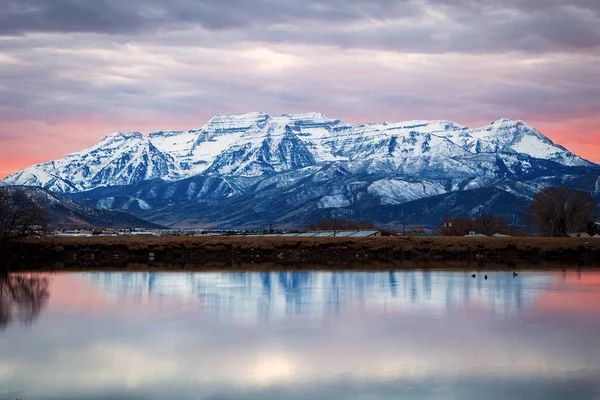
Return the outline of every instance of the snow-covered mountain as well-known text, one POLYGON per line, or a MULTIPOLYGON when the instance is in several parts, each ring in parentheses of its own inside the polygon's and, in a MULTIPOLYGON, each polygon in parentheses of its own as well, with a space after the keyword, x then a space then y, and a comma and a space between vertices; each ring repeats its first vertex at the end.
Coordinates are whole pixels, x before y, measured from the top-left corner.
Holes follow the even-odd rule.
POLYGON ((92 285, 114 300, 134 302, 145 305, 159 300, 161 305, 188 306, 193 305, 222 321, 227 320, 246 323, 256 323, 299 316, 317 318, 351 312, 358 303, 361 308, 383 313, 397 312, 442 313, 449 309, 465 307, 473 304, 484 305, 498 315, 514 314, 534 305, 544 290, 524 290, 525 285, 534 285, 546 289, 553 279, 545 276, 532 276, 527 278, 527 283, 513 278, 510 272, 498 273, 495 279, 503 284, 478 287, 469 276, 461 273, 422 271, 376 272, 324 272, 207 273, 167 273, 155 272, 133 273, 86 273, 76 275, 77 279, 92 285))
POLYGON ((187 131, 159 131, 146 136, 135 132, 111 134, 93 147, 69 155, 59 160, 32 166, 7 177, 0 184, 38 186, 89 202, 97 206, 143 213, 148 216, 149 210, 183 204, 207 204, 248 199, 256 213, 274 209, 271 203, 276 200, 288 208, 306 211, 336 207, 351 207, 357 204, 382 205, 397 205, 420 199, 464 190, 496 187, 503 181, 523 182, 523 187, 506 186, 506 192, 525 197, 565 176, 580 176, 598 170, 598 166, 585 160, 553 142, 525 122, 503 119, 481 128, 472 129, 447 121, 416 121, 355 125, 327 118, 319 113, 273 116, 263 113, 236 115, 218 114, 200 129, 187 131))
POLYGON ((530 168, 517 155, 553 161, 566 166, 591 166, 591 164, 556 144, 522 121, 500 120, 482 128, 471 129, 446 121, 417 121, 361 125, 351 125, 338 120, 328 119, 320 114, 284 115, 275 118, 263 113, 252 113, 239 116, 217 114, 200 130, 155 132, 146 137, 137 132, 113 133, 91 148, 71 154, 59 160, 33 166, 11 175, 4 180, 4 184, 40 186, 57 192, 70 193, 88 190, 100 187, 135 184, 144 181, 159 179, 173 181, 199 175, 263 176, 336 161, 345 163, 354 171, 402 173, 418 177, 425 175, 442 176, 493 176, 497 171, 493 165, 480 165, 479 159, 473 163, 473 156, 484 154, 500 155, 510 163, 509 167, 530 168))
POLYGON ((146 138, 140 133, 134 132, 124 133, 118 132, 107 136, 99 143, 88 149, 77 152, 58 160, 36 165, 15 173, 5 178, 3 182, 10 185, 16 185, 39 186, 60 193, 70 193, 105 186, 134 184, 145 180, 160 179, 167 176, 176 168, 176 164, 170 155, 160 151, 146 138))

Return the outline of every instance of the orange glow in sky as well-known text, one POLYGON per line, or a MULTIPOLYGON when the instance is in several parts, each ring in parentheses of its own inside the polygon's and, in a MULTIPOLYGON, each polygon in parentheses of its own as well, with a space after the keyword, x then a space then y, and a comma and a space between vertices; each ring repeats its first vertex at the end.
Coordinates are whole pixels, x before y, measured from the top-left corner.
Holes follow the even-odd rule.
MULTIPOLYGON (((0 150, 0 178, 35 164, 61 158, 70 153, 90 147, 98 142, 105 136, 116 131, 139 131, 145 134, 162 129, 180 130, 197 129, 201 127, 210 119, 210 115, 200 118, 173 118, 156 116, 135 115, 128 120, 118 119, 111 121, 98 117, 80 118, 53 124, 45 124, 27 121, 0 121, 2 126, 9 132, 20 132, 3 140, 0 150)), ((562 145, 572 152, 592 162, 600 163, 600 131, 596 129, 600 124, 600 117, 578 121, 558 122, 526 121, 556 143, 562 145)), ((334 115, 326 115, 331 118, 339 118, 352 123, 379 122, 383 120, 374 117, 370 120, 352 116, 345 117, 334 115)), ((457 121, 471 127, 481 127, 485 122, 472 123, 457 121)), ((397 121, 406 120, 398 118, 397 121)))

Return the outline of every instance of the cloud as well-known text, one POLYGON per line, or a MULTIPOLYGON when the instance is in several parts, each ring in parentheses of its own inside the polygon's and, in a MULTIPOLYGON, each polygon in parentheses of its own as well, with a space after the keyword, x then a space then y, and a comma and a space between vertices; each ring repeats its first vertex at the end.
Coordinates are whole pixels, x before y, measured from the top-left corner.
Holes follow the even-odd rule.
POLYGON ((579 0, 566 5, 556 1, 514 1, 493 2, 489 1, 393 0, 199 0, 176 0, 168 2, 157 0, 97 0, 92 2, 77 0, 3 0, 4 6, 0 12, 0 35, 22 35, 45 32, 66 33, 93 33, 137 37, 144 34, 199 29, 215 32, 234 31, 239 39, 276 43, 318 44, 343 47, 362 47, 424 52, 494 52, 515 50, 536 51, 570 50, 597 48, 600 44, 600 8, 595 1, 579 0))
POLYGON ((5 329, 0 344, 0 387, 13 398, 41 397, 50 393, 66 398, 172 398, 175 389, 177 398, 370 398, 375 394, 392 399, 405 392, 409 398, 439 398, 440 390, 456 395, 449 398, 518 398, 526 392, 527 398, 546 399, 568 390, 571 398, 591 398, 599 390, 600 347, 596 345, 600 322, 597 302, 600 274, 586 270, 529 274, 514 280, 508 272, 496 272, 490 284, 482 286, 463 273, 432 272, 362 273, 191 273, 185 274, 171 273, 96 273, 48 275, 51 297, 40 319, 27 329, 5 329))
MULTIPOLYGON (((0 0, 0 143, 0 156, 8 152, 18 136, 74 137, 44 148, 48 159, 60 157, 85 141, 89 146, 109 131, 147 128, 151 120, 156 129, 198 128, 216 112, 241 113, 258 110, 275 114, 314 111, 352 122, 413 119, 450 119, 472 127, 503 117, 524 119, 531 123, 559 123, 562 131, 570 121, 582 121, 587 126, 598 126, 600 106, 596 82, 600 82, 600 2, 593 0, 576 0, 566 3, 556 0, 455 1, 431 0, 127 0, 0 0)), ((26 153, 39 153, 34 141, 19 146, 26 153)), ((574 137, 561 133, 568 147, 574 137)))
POLYGON ((410 54, 387 51, 356 49, 342 50, 325 46, 282 45, 274 46, 239 45, 228 47, 165 46, 149 43, 131 43, 103 46, 102 39, 87 38, 77 47, 73 43, 59 49, 42 46, 31 49, 13 48, 4 50, 11 62, 0 63, 0 117, 56 119, 89 113, 118 114, 132 111, 184 114, 207 118, 218 112, 242 112, 261 110, 276 113, 303 111, 320 111, 332 117, 362 122, 385 119, 441 118, 471 122, 474 116, 484 121, 506 117, 529 119, 551 118, 562 120, 597 113, 600 109, 600 98, 591 82, 600 80, 600 74, 595 67, 600 61, 600 54, 579 55, 576 59, 566 53, 542 56, 515 53, 481 56, 460 53, 428 54, 410 54))
POLYGON ((93 2, 77 0, 7 0, 0 19, 3 33, 20 34, 31 32, 72 32, 117 33, 136 33, 164 29, 174 29, 194 25, 216 30, 262 25, 297 23, 302 21, 345 22, 368 18, 383 19, 393 15, 410 15, 418 9, 412 1, 401 1, 381 0, 377 1, 359 0, 304 1, 294 0, 290 1, 264 0, 247 1, 241 0, 175 0, 168 2, 157 0, 131 0, 127 2, 116 0, 98 0, 93 2))

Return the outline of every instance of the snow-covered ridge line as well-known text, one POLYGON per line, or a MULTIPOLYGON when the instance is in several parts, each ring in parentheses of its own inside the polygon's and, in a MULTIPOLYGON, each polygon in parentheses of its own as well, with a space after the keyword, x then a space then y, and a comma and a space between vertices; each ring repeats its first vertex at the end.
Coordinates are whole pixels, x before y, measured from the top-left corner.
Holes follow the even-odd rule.
POLYGON ((353 174, 401 174, 418 178, 442 178, 489 177, 505 174, 525 173, 535 167, 535 160, 544 160, 570 167, 594 167, 594 165, 553 142, 525 122, 502 119, 480 128, 471 129, 450 121, 416 121, 351 124, 328 118, 319 113, 271 115, 260 112, 239 115, 217 114, 201 128, 187 131, 157 131, 145 136, 138 132, 114 132, 90 148, 73 153, 61 159, 32 166, 7 177, 0 184, 39 186, 62 193, 73 193, 107 186, 130 185, 153 180, 175 181, 201 175, 260 177, 334 163, 344 163, 343 168, 353 174))

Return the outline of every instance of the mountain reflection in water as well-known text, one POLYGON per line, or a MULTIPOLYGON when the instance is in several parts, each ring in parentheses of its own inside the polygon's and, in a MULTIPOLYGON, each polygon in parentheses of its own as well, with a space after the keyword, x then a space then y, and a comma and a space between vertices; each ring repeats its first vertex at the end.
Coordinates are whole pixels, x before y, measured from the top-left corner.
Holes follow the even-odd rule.
MULTIPOLYGON (((515 279, 509 273, 497 273, 495 279, 487 282, 481 279, 476 280, 462 273, 449 273, 429 271, 386 272, 313 272, 217 273, 199 273, 177 274, 148 272, 144 273, 118 273, 114 274, 94 273, 77 275, 80 280, 91 284, 116 301, 124 300, 140 303, 150 303, 154 299, 163 302, 201 303, 204 311, 239 321, 243 319, 252 321, 292 315, 311 316, 320 316, 339 313, 343 310, 361 308, 402 309, 413 312, 439 312, 459 306, 483 305, 498 313, 517 313, 526 305, 534 302, 538 292, 525 290, 523 279, 515 279)), ((525 284, 542 287, 553 280, 549 276, 535 275, 527 280, 525 284)))
MULTIPOLYGON (((490 280, 473 279, 468 272, 401 271, 397 272, 142 273, 79 273, 31 276, 11 275, 12 282, 29 282, 24 295, 11 296, 11 313, 22 312, 28 322, 43 308, 40 316, 32 325, 12 324, 0 332, 0 398, 44 399, 49 398, 125 398, 384 399, 403 397, 431 399, 594 398, 600 395, 600 271, 567 272, 523 272, 515 279, 510 272, 488 272, 490 280)), ((2 297, 3 311, 9 303, 2 297)))

